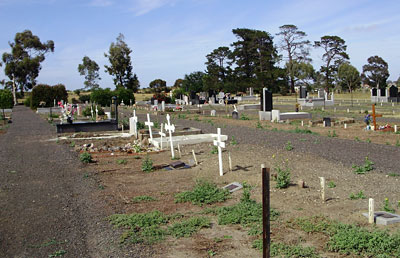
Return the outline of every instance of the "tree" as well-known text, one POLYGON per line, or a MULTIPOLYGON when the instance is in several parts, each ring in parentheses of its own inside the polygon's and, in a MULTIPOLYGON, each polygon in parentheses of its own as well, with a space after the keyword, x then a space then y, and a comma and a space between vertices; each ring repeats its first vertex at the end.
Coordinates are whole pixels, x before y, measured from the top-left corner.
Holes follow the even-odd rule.
POLYGON ((10 90, 2 89, 4 90, 0 90, 0 107, 2 110, 3 114, 3 118, 5 121, 5 114, 4 109, 11 108, 12 108, 14 103, 13 102, 13 98, 12 94, 10 90))
POLYGON ((92 103, 96 103, 104 107, 106 106, 110 106, 112 97, 114 96, 114 94, 111 90, 110 88, 103 89, 101 88, 97 88, 92 91, 90 95, 90 99, 92 103))
POLYGON ((228 80, 229 75, 231 70, 229 61, 232 53, 228 47, 219 47, 206 56, 207 60, 206 65, 207 67, 206 76, 204 80, 204 85, 206 90, 210 89, 215 90, 222 90, 225 84, 228 80))
POLYGON ((167 86, 166 88, 166 81, 165 81, 161 79, 156 79, 149 83, 149 87, 151 88, 153 92, 158 93, 159 93, 166 90, 167 86))
POLYGON ((22 94, 22 92, 33 88, 36 84, 36 79, 38 76, 41 69, 41 64, 45 59, 45 55, 49 52, 54 52, 54 43, 51 39, 45 43, 41 42, 38 36, 32 34, 31 30, 27 30, 16 34, 13 42, 9 42, 9 46, 11 47, 11 53, 3 53, 2 60, 4 62, 5 66, 4 72, 12 82, 12 91, 14 103, 16 106, 17 102, 16 92, 18 87, 22 94))
MULTIPOLYGON (((297 82, 298 85, 305 86, 308 88, 312 87, 311 86, 311 82, 314 81, 315 77, 315 71, 313 67, 310 63, 306 62, 301 62, 293 61, 292 65, 293 73, 293 78, 295 82, 297 82)), ((290 63, 286 63, 287 66, 290 63)))
POLYGON ((232 54, 232 58, 235 64, 235 68, 234 72, 240 90, 244 92, 247 87, 252 87, 260 89, 266 86, 272 87, 277 81, 281 75, 281 72, 275 66, 276 61, 278 61, 278 57, 276 49, 273 44, 273 38, 268 32, 248 29, 234 29, 233 32, 238 40, 232 44, 233 48, 232 54))
POLYGON ((387 80, 389 76, 388 65, 381 57, 377 56, 372 56, 367 59, 368 64, 364 65, 363 68, 362 78, 363 82, 374 88, 386 88, 387 80))
POLYGON ((106 71, 107 72, 114 77, 114 83, 118 89, 118 87, 122 87, 133 90, 136 93, 139 87, 139 82, 137 76, 132 72, 133 68, 131 63, 131 59, 130 55, 132 51, 124 41, 124 36, 120 33, 116 40, 116 43, 111 43, 108 55, 107 53, 103 54, 109 59, 110 65, 105 65, 106 71))
POLYGON ((193 72, 188 75, 185 75, 184 79, 183 86, 184 91, 188 94, 192 92, 198 93, 199 92, 203 91, 203 81, 204 73, 200 71, 196 71, 198 72, 193 72))
POLYGON ((290 82, 290 86, 291 94, 295 92, 295 74, 294 68, 295 62, 310 62, 311 60, 309 57, 309 51, 310 41, 303 38, 307 36, 306 32, 301 31, 294 25, 284 25, 279 27, 280 32, 275 35, 282 37, 279 44, 280 49, 287 52, 287 59, 286 68, 289 76, 290 82))
POLYGON ((99 73, 99 67, 97 63, 86 56, 84 56, 82 60, 82 64, 78 64, 78 71, 80 75, 85 76, 85 80, 84 85, 85 85, 85 89, 93 90, 94 89, 99 88, 99 84, 96 82, 101 79, 99 73))
POLYGON ((179 78, 179 79, 176 80, 173 87, 176 88, 182 88, 184 80, 179 78))
POLYGON ((341 84, 346 86, 349 90, 351 94, 351 103, 353 107, 353 92, 356 88, 360 86, 361 80, 360 74, 358 70, 353 66, 347 63, 343 63, 343 64, 339 66, 338 73, 338 79, 341 84))
POLYGON ((324 74, 325 83, 325 87, 328 92, 333 86, 334 77, 338 70, 338 68, 344 61, 349 59, 347 52, 346 54, 347 47, 344 40, 337 36, 323 36, 320 41, 315 41, 314 47, 319 48, 323 48, 324 52, 322 59, 326 64, 320 68, 321 74, 324 74))

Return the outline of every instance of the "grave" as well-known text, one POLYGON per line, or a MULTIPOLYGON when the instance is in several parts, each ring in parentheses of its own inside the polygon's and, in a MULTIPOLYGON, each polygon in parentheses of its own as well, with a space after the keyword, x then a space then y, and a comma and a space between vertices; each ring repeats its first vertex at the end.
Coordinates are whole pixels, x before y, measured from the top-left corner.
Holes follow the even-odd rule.
POLYGON ((376 103, 381 102, 388 102, 389 97, 388 94, 388 90, 387 88, 383 89, 378 89, 375 88, 371 89, 371 102, 376 103))
POLYGON ((259 107, 260 105, 259 117, 260 121, 265 120, 270 120, 272 119, 272 115, 271 112, 273 108, 273 101, 272 92, 267 89, 268 88, 263 88, 261 96, 261 101, 259 107))
POLYGON ((318 107, 333 106, 334 104, 334 93, 328 93, 322 89, 318 90, 318 97, 316 98, 309 97, 304 87, 300 87, 300 99, 299 97, 298 102, 303 108, 304 106, 311 107, 318 107))
MULTIPOLYGON (((175 144, 186 145, 202 143, 211 143, 215 140, 217 139, 217 134, 196 134, 194 135, 187 135, 173 136, 172 139, 174 146, 175 144)), ((155 146, 155 147, 160 148, 161 144, 161 137, 157 137, 159 138, 152 138, 154 139, 149 142, 155 146)), ((228 136, 226 135, 221 135, 221 140, 225 142, 228 138, 228 136)), ((162 142, 163 140, 163 145, 168 144, 169 140, 165 138, 167 137, 163 137, 162 142)))
MULTIPOLYGON (((189 135, 200 134, 202 133, 201 129, 196 128, 192 127, 186 127, 178 125, 176 126, 175 127, 175 131, 173 134, 173 136, 178 136, 189 135)), ((142 129, 138 131, 138 138, 139 140, 143 140, 144 138, 148 138, 150 137, 149 130, 147 129, 142 129)), ((159 135, 159 130, 153 127, 152 129, 153 131, 152 133, 155 135, 159 135)))
POLYGON ((398 103, 399 101, 400 103, 400 94, 397 86, 393 85, 391 87, 390 85, 389 92, 389 96, 388 101, 393 103, 394 102, 398 103))
POLYGON ((234 192, 243 188, 243 187, 240 183, 236 182, 234 182, 232 183, 227 185, 222 188, 225 189, 229 190, 230 193, 234 192))
MULTIPOLYGON (((400 222, 400 215, 395 214, 383 211, 377 211, 379 212, 374 212, 374 220, 377 225, 388 225, 400 222)), ((366 213, 362 213, 362 215, 368 218, 370 214, 366 213)))

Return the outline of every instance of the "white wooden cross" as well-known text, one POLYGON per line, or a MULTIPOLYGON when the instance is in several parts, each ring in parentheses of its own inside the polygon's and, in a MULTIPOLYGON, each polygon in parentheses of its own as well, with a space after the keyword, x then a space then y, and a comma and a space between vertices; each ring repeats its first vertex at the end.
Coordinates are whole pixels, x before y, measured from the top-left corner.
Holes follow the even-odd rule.
POLYGON ((222 148, 225 148, 225 141, 224 143, 221 139, 221 128, 217 128, 217 140, 215 140, 213 141, 214 145, 218 147, 219 166, 220 177, 221 176, 223 176, 223 171, 222 154, 222 148))
POLYGON ((152 134, 152 132, 151 127, 154 126, 154 123, 150 121, 150 116, 151 115, 147 114, 147 121, 145 122, 145 126, 146 124, 149 128, 149 132, 150 138, 151 141, 153 139, 152 134))
POLYGON ((98 121, 98 106, 96 104, 96 111, 95 109, 96 113, 96 121, 98 121))
POLYGON ((135 109, 133 112, 133 117, 130 118, 130 133, 135 135, 136 137, 137 135, 137 127, 138 117, 136 116, 135 109))
POLYGON ((175 130, 175 126, 174 125, 170 123, 170 116, 168 113, 166 117, 167 121, 167 125, 166 123, 165 128, 168 132, 169 131, 170 144, 171 150, 172 159, 174 159, 175 158, 174 153, 173 143, 172 138, 172 132, 176 131, 175 130))
POLYGON ((163 122, 162 124, 161 122, 161 129, 159 135, 160 133, 160 148, 162 151, 163 147, 163 137, 166 137, 166 135, 163 130, 164 126, 163 122))

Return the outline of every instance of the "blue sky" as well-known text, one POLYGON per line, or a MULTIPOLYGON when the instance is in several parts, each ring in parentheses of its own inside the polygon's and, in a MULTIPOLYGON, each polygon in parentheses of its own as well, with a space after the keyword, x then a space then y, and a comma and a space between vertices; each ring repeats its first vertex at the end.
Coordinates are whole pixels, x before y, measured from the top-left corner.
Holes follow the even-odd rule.
MULTIPOLYGON (((0 54, 11 51, 7 43, 13 40, 15 33, 29 29, 43 41, 51 40, 55 41, 55 52, 48 55, 42 67, 38 82, 50 84, 63 83, 71 90, 83 87, 84 78, 77 73, 77 67, 85 55, 96 61, 101 67, 101 87, 114 87, 111 76, 104 72, 104 65, 108 63, 104 54, 120 32, 125 35, 125 40, 133 51, 132 56, 134 71, 138 76, 142 87, 148 87, 149 82, 158 78, 166 80, 168 85, 173 85, 174 81, 191 72, 205 69, 206 55, 216 48, 230 45, 235 39, 231 31, 235 28, 247 28, 264 30, 275 36, 282 24, 294 24, 307 33, 310 41, 318 40, 325 35, 338 35, 346 41, 351 62, 360 72, 368 57, 379 54, 389 65, 390 79, 395 81, 400 75, 400 1, 392 0, 338 0, 334 1, 314 0, 284 0, 280 1, 242 0, 0 0, 0 54)), ((320 69, 322 51, 312 49, 313 67, 320 69)), ((2 67, 0 73, 0 80, 5 78, 2 67)), ((274 37, 274 42, 278 43, 278 38, 274 37)))

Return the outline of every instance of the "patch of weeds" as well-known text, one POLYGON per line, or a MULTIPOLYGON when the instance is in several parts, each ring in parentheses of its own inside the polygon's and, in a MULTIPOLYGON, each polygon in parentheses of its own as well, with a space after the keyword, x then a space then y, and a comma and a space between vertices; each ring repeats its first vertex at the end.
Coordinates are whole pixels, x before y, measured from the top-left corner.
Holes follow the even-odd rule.
POLYGON ((142 166, 141 167, 142 171, 148 173, 153 171, 153 162, 149 157, 147 154, 146 157, 142 162, 142 166))
POLYGON ((199 121, 197 122, 202 121, 200 120, 198 115, 195 115, 194 117, 194 121, 199 121))
POLYGON ((217 252, 213 250, 212 251, 211 249, 207 251, 207 254, 211 257, 215 256, 216 254, 217 256, 217 252))
POLYGON ((160 127, 160 123, 156 121, 154 123, 154 128, 159 129, 160 127))
POLYGON ((223 238, 226 239, 231 239, 234 238, 230 235, 224 235, 223 238))
POLYGON ((214 123, 212 119, 207 119, 209 120, 204 120, 212 126, 214 126, 214 123))
POLYGON ((242 113, 240 117, 240 120, 250 120, 250 119, 246 114, 242 113))
POLYGON ((319 135, 318 133, 314 132, 309 129, 305 128, 307 129, 303 129, 296 127, 297 128, 293 130, 289 130, 286 132, 301 134, 306 134, 319 135))
POLYGON ((134 146, 133 144, 133 149, 135 153, 140 153, 142 150, 140 145, 139 144, 135 144, 134 146))
POLYGON ((142 158, 139 156, 134 156, 134 159, 138 159, 137 160, 142 158))
POLYGON ((75 147, 75 143, 76 142, 72 141, 69 146, 71 147, 75 147))
POLYGON ((400 140, 397 139, 395 146, 400 147, 400 140))
POLYGON ((358 142, 362 141, 360 140, 359 137, 355 137, 355 141, 358 142))
POLYGON ((351 167, 354 169, 354 173, 359 174, 365 174, 365 173, 370 171, 374 169, 373 168, 374 162, 370 161, 366 156, 364 165, 360 166, 354 165, 351 167))
POLYGON ((229 191, 218 187, 214 184, 210 182, 203 180, 198 180, 195 186, 192 191, 188 191, 179 193, 175 195, 175 202, 178 203, 186 202, 190 202, 195 205, 201 206, 218 202, 223 202, 229 198, 229 191))
POLYGON ((209 218, 205 217, 193 217, 186 220, 179 222, 177 222, 170 227, 168 229, 169 234, 177 238, 185 237, 189 237, 203 228, 208 228, 211 226, 211 222, 209 218))
POLYGON ((217 146, 213 146, 211 152, 211 154, 217 154, 218 152, 218 147, 217 146))
POLYGON ((333 181, 329 181, 328 186, 330 188, 335 188, 336 187, 336 183, 333 181))
POLYGON ((320 216, 316 215, 318 216, 314 216, 307 218, 297 218, 292 221, 288 221, 288 224, 296 226, 307 233, 326 232, 331 232, 330 228, 332 227, 332 221, 327 218, 323 216, 320 216))
POLYGON ((303 138, 302 138, 298 139, 303 142, 306 142, 308 140, 303 138))
POLYGON ((384 143, 387 145, 391 145, 391 143, 389 142, 384 143))
POLYGON ((282 167, 278 166, 273 169, 277 172, 276 181, 276 188, 281 189, 289 187, 290 183, 291 177, 290 169, 286 166, 285 168, 280 168, 282 167))
POLYGON ((115 162, 117 162, 117 164, 122 165, 123 164, 127 164, 127 160, 125 159, 119 159, 115 162))
POLYGON ((223 239, 216 237, 213 239, 215 243, 219 243, 223 241, 223 239))
POLYGON ((389 173, 388 176, 395 177, 399 177, 400 175, 400 174, 393 173, 389 173))
POLYGON ((80 155, 80 161, 84 163, 89 163, 93 162, 92 155, 90 153, 86 152, 85 152, 81 154, 80 155))
POLYGON ((353 193, 351 193, 349 197, 351 200, 363 199, 367 198, 366 197, 361 189, 359 192, 355 194, 353 193))
POLYGON ((49 257, 57 257, 65 255, 67 252, 64 250, 60 250, 56 251, 48 256, 49 257))
POLYGON ((371 141, 368 137, 366 141, 367 143, 371 143, 371 141))
POLYGON ((186 115, 184 114, 178 114, 178 119, 186 119, 186 115))
POLYGON ((100 184, 98 185, 98 189, 103 190, 105 189, 104 185, 100 184))
POLYGON ((67 243, 66 239, 65 241, 58 241, 54 239, 52 240, 50 240, 46 242, 41 243, 43 244, 33 245, 29 245, 30 248, 38 248, 47 247, 49 246, 62 244, 67 243))
POLYGON ((261 121, 257 121, 256 126, 257 129, 263 129, 263 127, 261 123, 259 122, 261 121))
POLYGON ((231 138, 230 144, 233 145, 237 145, 238 143, 233 135, 231 138))
MULTIPOLYGON (((303 257, 316 258, 320 257, 316 251, 315 248, 311 247, 303 247, 299 245, 290 245, 283 243, 278 243, 272 242, 270 246, 270 253, 271 257, 277 257, 275 256, 284 257, 293 257, 298 258, 303 257)), ((253 242, 252 247, 261 251, 262 251, 263 247, 263 244, 262 239, 258 239, 253 242)))
POLYGON ((157 201, 157 199, 151 196, 148 196, 144 195, 142 196, 137 196, 133 198, 132 197, 132 201, 133 203, 146 202, 157 201))
POLYGON ((145 129, 145 123, 143 122, 138 121, 137 124, 137 130, 145 129))
POLYGON ((395 211, 395 210, 391 205, 388 198, 385 198, 383 206, 383 210, 390 213, 394 213, 395 211))
POLYGON ((315 139, 313 143, 315 144, 319 144, 320 142, 321 141, 317 138, 318 139, 315 139))
POLYGON ((334 129, 331 134, 331 131, 328 131, 328 137, 332 138, 337 137, 338 137, 338 136, 335 131, 334 129))
POLYGON ((293 150, 293 147, 291 141, 288 141, 285 146, 285 148, 288 152, 289 151, 293 150))

